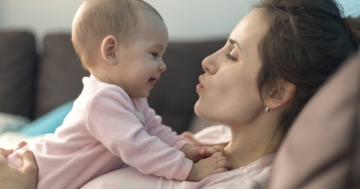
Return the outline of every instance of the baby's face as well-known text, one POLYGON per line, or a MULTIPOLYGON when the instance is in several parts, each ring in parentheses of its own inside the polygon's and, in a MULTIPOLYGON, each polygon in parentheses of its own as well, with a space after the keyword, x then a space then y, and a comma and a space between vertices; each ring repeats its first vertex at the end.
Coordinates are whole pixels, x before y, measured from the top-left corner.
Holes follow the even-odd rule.
POLYGON ((150 90, 154 87, 155 83, 160 79, 160 74, 166 70, 166 66, 162 59, 162 57, 166 50, 168 42, 168 34, 167 29, 163 21, 157 17, 152 18, 145 18, 146 20, 141 27, 138 33, 134 38, 130 40, 128 44, 126 45, 120 43, 118 52, 119 56, 118 62, 115 68, 112 72, 111 79, 115 85, 119 86, 124 89, 131 98, 145 98, 149 96, 150 90))

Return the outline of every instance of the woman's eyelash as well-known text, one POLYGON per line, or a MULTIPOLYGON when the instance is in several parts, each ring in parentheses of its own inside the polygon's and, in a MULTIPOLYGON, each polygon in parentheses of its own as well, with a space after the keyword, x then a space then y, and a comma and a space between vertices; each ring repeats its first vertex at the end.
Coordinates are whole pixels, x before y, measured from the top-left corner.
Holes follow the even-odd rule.
POLYGON ((234 61, 236 61, 238 59, 234 57, 230 54, 226 54, 226 56, 229 60, 234 61))

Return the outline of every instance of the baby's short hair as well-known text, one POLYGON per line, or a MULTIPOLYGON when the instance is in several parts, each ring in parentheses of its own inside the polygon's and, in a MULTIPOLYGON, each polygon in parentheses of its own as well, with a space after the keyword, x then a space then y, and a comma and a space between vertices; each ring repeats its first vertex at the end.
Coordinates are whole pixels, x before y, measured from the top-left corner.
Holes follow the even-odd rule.
POLYGON ((114 36, 123 43, 127 43, 133 36, 137 34, 137 28, 139 24, 139 14, 144 12, 159 16, 162 19, 159 13, 150 5, 142 0, 85 0, 74 19, 72 37, 72 41, 76 52, 80 58, 84 57, 90 58, 94 51, 98 48, 102 41, 107 36, 112 35, 114 36))

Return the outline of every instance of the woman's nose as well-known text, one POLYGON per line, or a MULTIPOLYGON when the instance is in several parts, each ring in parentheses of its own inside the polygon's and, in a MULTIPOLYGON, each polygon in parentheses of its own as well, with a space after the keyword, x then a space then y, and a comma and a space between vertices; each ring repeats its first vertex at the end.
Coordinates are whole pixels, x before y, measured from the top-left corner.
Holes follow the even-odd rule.
POLYGON ((213 54, 205 58, 202 63, 202 66, 205 72, 211 74, 215 74, 217 69, 216 60, 215 61, 216 57, 216 53, 213 54))
POLYGON ((166 71, 166 67, 167 68, 165 63, 164 63, 162 59, 161 62, 158 68, 159 71, 162 72, 166 71))

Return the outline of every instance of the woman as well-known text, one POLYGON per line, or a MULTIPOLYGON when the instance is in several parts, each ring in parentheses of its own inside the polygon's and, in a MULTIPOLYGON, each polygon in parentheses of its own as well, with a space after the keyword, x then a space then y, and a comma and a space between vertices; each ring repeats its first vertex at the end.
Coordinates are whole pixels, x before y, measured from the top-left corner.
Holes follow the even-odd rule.
MULTIPOLYGON (((169 188, 232 188, 232 186, 247 188, 265 186, 273 157, 289 127, 302 108, 322 84, 348 56, 359 48, 360 38, 360 23, 359 18, 343 18, 337 4, 332 0, 265 0, 258 3, 253 11, 240 21, 233 31, 224 47, 208 57, 202 63, 205 73, 199 77, 200 84, 196 87, 200 98, 195 105, 195 112, 201 117, 210 121, 223 122, 229 125, 231 136, 225 148, 225 154, 233 166, 233 170, 218 174, 212 175, 199 182, 179 182, 142 174, 130 167, 106 174, 89 182, 84 188, 98 187, 102 188, 111 187, 118 185, 126 189, 125 183, 128 187, 169 188)), ((209 128, 202 133, 206 138, 213 128, 209 128)))

